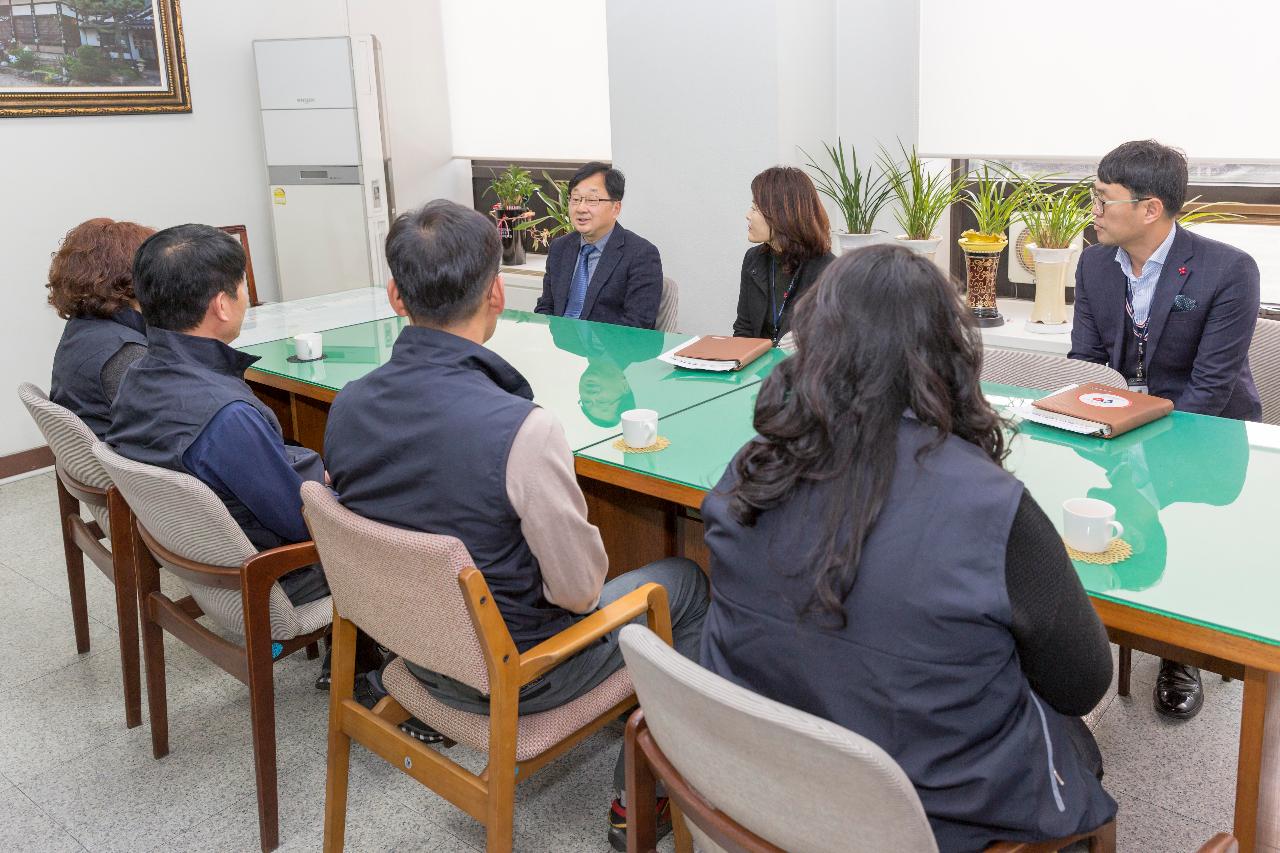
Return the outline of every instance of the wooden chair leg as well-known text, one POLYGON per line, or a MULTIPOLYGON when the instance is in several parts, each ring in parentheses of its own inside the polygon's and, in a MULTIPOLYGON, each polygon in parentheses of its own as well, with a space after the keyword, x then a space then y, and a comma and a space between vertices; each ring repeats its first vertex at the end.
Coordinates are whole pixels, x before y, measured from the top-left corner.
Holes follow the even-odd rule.
POLYGON ((656 849, 656 815, 652 806, 646 807, 636 805, 654 803, 656 795, 656 784, 652 770, 638 741, 641 732, 647 731, 642 710, 636 710, 629 718, 625 728, 624 739, 627 821, 627 853, 650 853, 656 849))
MULTIPOLYGON (((155 620, 151 595, 160 593, 157 562, 142 542, 137 530, 136 520, 126 506, 123 510, 127 521, 123 528, 129 535, 118 537, 128 542, 121 542, 121 559, 132 565, 137 596, 147 688, 147 696, 154 758, 161 759, 169 753, 167 709, 167 695, 163 630, 155 620)), ((114 530, 118 519, 112 517, 114 530)))
POLYGON ((1088 846, 1090 853, 1116 853, 1116 824, 1114 820, 1100 827, 1089 839, 1088 846))
POLYGON ((1121 645, 1119 649, 1119 655, 1117 689, 1117 696, 1128 697, 1130 693, 1130 688, 1132 661, 1132 648, 1121 645))
POLYGON ((90 642, 83 559, 83 554, 72 538, 70 524, 71 518, 80 518, 80 502, 68 492, 60 478, 55 475, 55 480, 58 500, 74 632, 77 652, 83 654, 90 651, 90 642))
POLYGON ((491 695, 491 709, 501 709, 500 714, 491 714, 490 725, 489 760, 487 771, 488 805, 486 825, 486 853, 512 853, 514 841, 514 808, 516 773, 517 690, 509 685, 508 695, 512 698, 501 697, 501 689, 494 689, 491 695))
POLYGON ((279 832, 276 736, 274 706, 274 681, 269 602, 270 585, 274 579, 268 578, 265 583, 243 590, 248 678, 261 849, 266 853, 279 846, 279 832))
POLYGON ((331 672, 326 791, 323 842, 324 853, 342 853, 344 842, 349 776, 350 737, 342 730, 342 702, 352 697, 354 687, 356 630, 354 624, 339 617, 335 608, 331 645, 331 672))
POLYGON ((113 535, 111 545, 113 576, 125 706, 126 728, 133 728, 141 725, 141 699, 139 641, 139 620, 137 586, 128 533, 130 514, 126 503, 118 491, 112 488, 108 492, 108 510, 112 524, 110 529, 123 531, 120 535, 113 535))
POLYGON ((670 801, 670 805, 673 829, 675 853, 695 853, 694 844, 683 814, 674 801, 670 801))

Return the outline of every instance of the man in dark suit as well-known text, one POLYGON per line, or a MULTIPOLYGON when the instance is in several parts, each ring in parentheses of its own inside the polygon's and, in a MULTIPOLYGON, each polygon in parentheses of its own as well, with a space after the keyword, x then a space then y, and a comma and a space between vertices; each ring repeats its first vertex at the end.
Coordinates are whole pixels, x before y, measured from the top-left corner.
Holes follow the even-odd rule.
MULTIPOLYGON (((1070 357, 1109 365, 1125 376, 1130 388, 1171 399, 1179 410, 1230 418, 1258 420, 1262 412, 1248 362, 1248 352, 1260 304, 1259 268, 1249 255, 1223 243, 1194 234, 1175 223, 1186 197, 1188 178, 1185 156, 1176 150, 1150 140, 1124 143, 1100 161, 1093 191, 1095 224, 1100 243, 1084 250, 1077 271, 1070 357)), ((1155 710, 1169 718, 1190 719, 1204 704, 1199 669, 1164 659, 1154 690, 1155 710)))
POLYGON ((624 175, 619 171, 603 163, 591 162, 579 169, 569 181, 569 214, 577 233, 557 237, 549 246, 543 292, 534 309, 539 313, 654 329, 662 290, 663 277, 659 252, 650 242, 616 224, 625 187, 624 175))

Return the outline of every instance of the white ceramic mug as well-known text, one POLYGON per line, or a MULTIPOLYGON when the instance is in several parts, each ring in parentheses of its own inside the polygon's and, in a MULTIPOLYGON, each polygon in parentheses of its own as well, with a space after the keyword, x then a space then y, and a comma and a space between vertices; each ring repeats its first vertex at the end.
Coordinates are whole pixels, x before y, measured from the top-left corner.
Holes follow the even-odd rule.
POLYGON ((640 449, 653 445, 657 441, 658 419, 658 412, 650 409, 635 409, 624 412, 621 417, 624 441, 629 447, 640 449))
POLYGON ((293 336, 295 357, 300 361, 312 361, 321 358, 323 354, 321 333, 303 333, 293 336))
POLYGON ((1063 503, 1064 516, 1063 537, 1067 544, 1079 551, 1089 553, 1099 553, 1105 551, 1114 540, 1123 534, 1124 528, 1115 518, 1116 508, 1105 501, 1089 498, 1072 498, 1063 503))

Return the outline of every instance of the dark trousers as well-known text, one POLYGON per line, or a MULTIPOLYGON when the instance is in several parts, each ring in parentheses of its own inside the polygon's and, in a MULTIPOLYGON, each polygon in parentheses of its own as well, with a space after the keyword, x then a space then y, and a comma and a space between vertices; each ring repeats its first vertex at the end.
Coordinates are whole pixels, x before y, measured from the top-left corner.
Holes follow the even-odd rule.
MULTIPOLYGON (((619 576, 604 584, 598 605, 602 608, 647 583, 656 582, 666 588, 669 601, 674 648, 687 658, 697 661, 703 621, 710 601, 707 579, 695 562, 681 558, 667 558, 619 576)), ((625 665, 616 630, 521 689, 519 714, 532 714, 561 706, 592 690, 625 665)), ((409 669, 439 701, 454 708, 475 714, 489 714, 489 699, 466 685, 406 662, 409 669)), ((617 792, 625 788, 624 757, 621 749, 616 762, 614 784, 617 792)), ((642 616, 636 623, 645 624, 642 616)))

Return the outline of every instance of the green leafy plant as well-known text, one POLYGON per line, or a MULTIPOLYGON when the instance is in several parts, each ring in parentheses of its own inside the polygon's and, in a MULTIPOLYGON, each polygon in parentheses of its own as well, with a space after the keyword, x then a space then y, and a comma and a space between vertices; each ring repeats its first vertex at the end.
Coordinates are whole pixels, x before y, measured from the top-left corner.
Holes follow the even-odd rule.
POLYGON ((1241 202, 1211 202, 1197 203, 1201 196, 1196 196, 1185 203, 1182 212, 1177 218, 1178 224, 1188 228, 1196 225, 1235 220, 1243 218, 1242 214, 1217 209, 1229 206, 1242 206, 1241 202))
POLYGON ((932 238, 938 222, 951 206, 960 199, 964 186, 952 172, 928 172, 914 145, 909 152, 899 143, 902 159, 897 161, 882 147, 880 155, 880 165, 899 204, 894 216, 908 239, 923 240, 932 238))
POLYGON ((523 222, 516 226, 516 230, 531 230, 535 249, 548 246, 550 241, 563 234, 574 231, 569 213, 568 202, 568 181, 555 180, 544 170, 543 177, 556 192, 554 200, 540 188, 535 193, 546 207, 548 214, 537 219, 523 222), (545 223, 550 223, 549 227, 539 227, 545 223))
POLYGON ((31 71, 36 68, 37 62, 37 56, 33 51, 24 48, 18 51, 15 55, 16 58, 12 64, 17 68, 21 70, 31 71))
POLYGON ((1028 241, 1041 248, 1068 248, 1093 220, 1093 206, 1090 191, 1094 180, 1091 176, 1074 183, 1055 187, 1040 178, 1029 178, 1022 182, 1025 194, 1020 216, 1029 233, 1028 241))
POLYGON ((980 168, 972 171, 970 177, 973 186, 964 190, 962 202, 976 217, 976 233, 990 236, 1003 235, 1022 204, 1026 195, 1028 183, 1006 165, 998 163, 983 163, 980 168))
POLYGON ((873 179, 870 166, 865 171, 859 167, 855 150, 851 146, 846 160, 842 139, 838 137, 835 146, 822 142, 832 166, 831 172, 824 168, 805 150, 801 150, 808 160, 810 169, 817 175, 816 186, 819 192, 833 200, 839 208, 844 219, 847 234, 868 234, 873 230, 875 220, 894 194, 884 172, 873 179))
POLYGON ((100 47, 85 45, 76 49, 73 55, 68 57, 65 61, 65 66, 68 76, 75 80, 86 82, 106 82, 111 80, 116 70, 115 64, 100 47))
POLYGON ((509 208, 522 208, 526 200, 530 199, 541 188, 532 179, 529 171, 512 164, 500 174, 490 171, 493 178, 489 189, 495 196, 501 206, 509 208))

